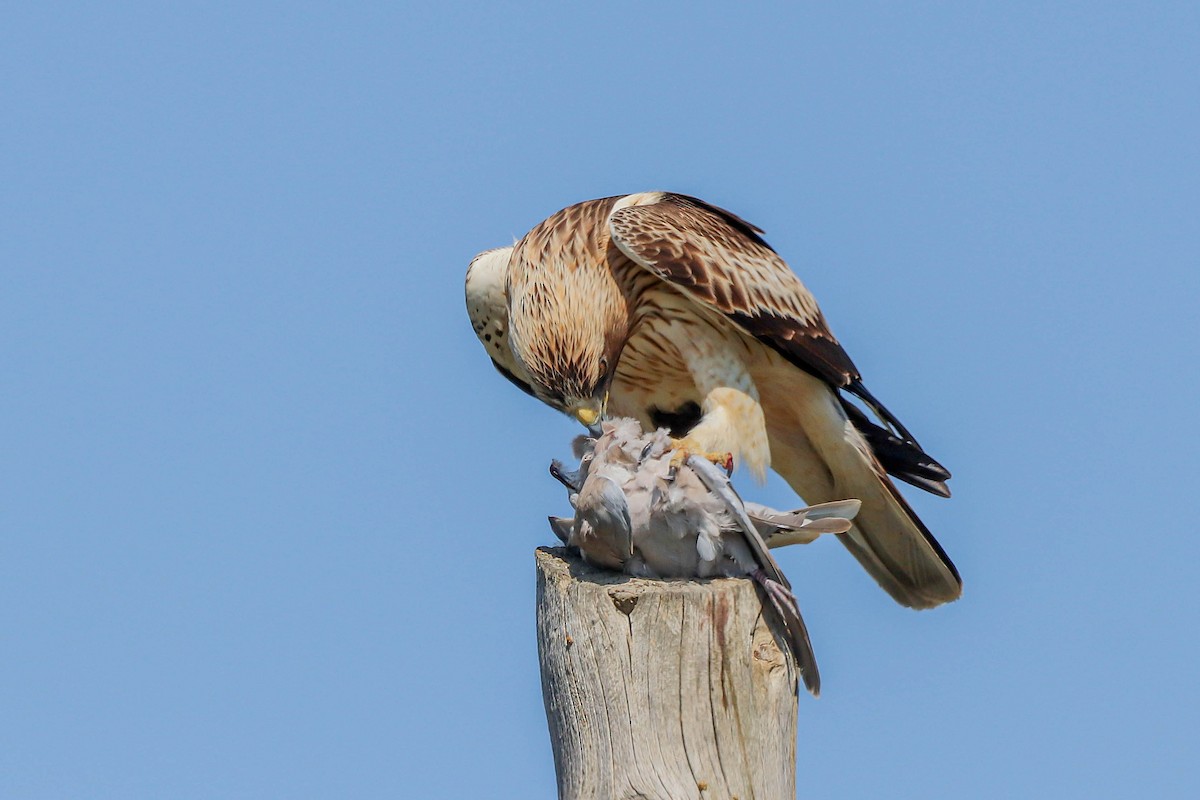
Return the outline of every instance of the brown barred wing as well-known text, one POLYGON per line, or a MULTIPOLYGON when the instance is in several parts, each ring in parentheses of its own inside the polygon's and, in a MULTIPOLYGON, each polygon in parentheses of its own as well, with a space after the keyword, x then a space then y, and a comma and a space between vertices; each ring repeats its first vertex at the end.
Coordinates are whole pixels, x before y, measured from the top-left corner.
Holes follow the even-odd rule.
POLYGON ((628 257, 701 304, 720 311, 746 331, 774 349, 791 362, 837 387, 847 387, 859 379, 858 370, 830 331, 814 299, 799 278, 760 236, 761 230, 729 212, 695 198, 677 194, 655 193, 623 197, 608 219, 613 241, 628 257))

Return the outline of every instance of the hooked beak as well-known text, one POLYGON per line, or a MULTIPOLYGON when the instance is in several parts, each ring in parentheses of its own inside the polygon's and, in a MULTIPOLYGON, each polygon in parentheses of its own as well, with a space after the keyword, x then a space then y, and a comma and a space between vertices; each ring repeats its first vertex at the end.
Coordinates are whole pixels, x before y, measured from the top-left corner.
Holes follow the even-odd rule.
POLYGON ((589 435, 593 438, 597 438, 602 435, 602 431, 600 422, 604 416, 602 408, 598 408, 591 406, 584 406, 574 410, 574 415, 577 420, 587 428, 589 435))
POLYGON ((585 426, 590 427, 596 424, 600 417, 600 410, 589 407, 580 407, 574 413, 575 417, 585 426))

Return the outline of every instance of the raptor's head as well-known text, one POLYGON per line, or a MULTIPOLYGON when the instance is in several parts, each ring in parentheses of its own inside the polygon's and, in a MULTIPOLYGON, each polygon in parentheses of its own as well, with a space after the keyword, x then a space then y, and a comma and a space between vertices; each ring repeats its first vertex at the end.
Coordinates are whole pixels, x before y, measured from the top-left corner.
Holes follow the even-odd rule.
POLYGON ((594 426, 605 413, 609 391, 620 352, 620 340, 612 341, 595 316, 585 314, 578 317, 570 325, 556 325, 534 312, 522 315, 521 335, 513 333, 513 347, 518 359, 530 377, 533 393, 547 404, 577 419, 587 426, 594 426))
POLYGON ((519 251, 513 257, 508 288, 511 349, 529 379, 535 396, 588 426, 594 426, 606 411, 607 397, 628 332, 628 306, 610 271, 601 265, 565 264, 546 258, 532 268, 521 268, 519 251))
MULTIPOLYGON (((503 247, 483 252, 472 260, 467 272, 465 284, 466 305, 473 329, 497 370, 518 388, 591 427, 595 426, 605 410, 605 403, 622 340, 601 328, 595 307, 586 307, 565 326, 552 319, 563 305, 553 302, 548 306, 540 300, 533 304, 517 301, 516 315, 529 329, 524 337, 512 336, 507 284, 513 247, 503 247), (522 344, 520 358, 514 350, 514 343, 519 340, 522 344)), ((549 297, 544 288, 535 288, 526 294, 534 298, 549 297)))

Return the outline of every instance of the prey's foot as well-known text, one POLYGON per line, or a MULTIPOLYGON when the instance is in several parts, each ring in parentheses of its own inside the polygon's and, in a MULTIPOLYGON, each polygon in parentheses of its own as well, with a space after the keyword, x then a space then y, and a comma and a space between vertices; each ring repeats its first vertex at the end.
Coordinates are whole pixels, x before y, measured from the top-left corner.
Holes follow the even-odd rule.
POLYGON ((673 451, 670 463, 671 470, 677 470, 692 454, 709 461, 725 470, 727 474, 731 474, 734 466, 732 453, 728 452, 721 453, 706 451, 695 442, 687 437, 679 439, 672 438, 671 442, 673 451))

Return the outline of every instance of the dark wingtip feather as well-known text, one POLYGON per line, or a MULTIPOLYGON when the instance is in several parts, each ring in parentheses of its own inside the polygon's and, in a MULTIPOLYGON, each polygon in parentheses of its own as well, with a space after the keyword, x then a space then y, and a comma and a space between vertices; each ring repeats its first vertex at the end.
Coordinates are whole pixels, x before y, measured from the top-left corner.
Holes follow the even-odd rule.
POLYGON ((920 445, 895 415, 891 412, 867 390, 861 379, 856 377, 846 387, 847 391, 859 398, 888 425, 895 431, 902 440, 910 442, 919 449, 920 445))
POLYGON ((875 424, 856 406, 844 397, 838 397, 848 417, 865 440, 886 472, 898 479, 941 497, 950 497, 950 491, 945 482, 951 478, 951 472, 922 450, 915 440, 901 438, 881 426, 875 424))
POLYGON ((935 495, 945 498, 950 498, 952 493, 944 481, 931 480, 920 476, 889 471, 890 474, 897 479, 935 495))

